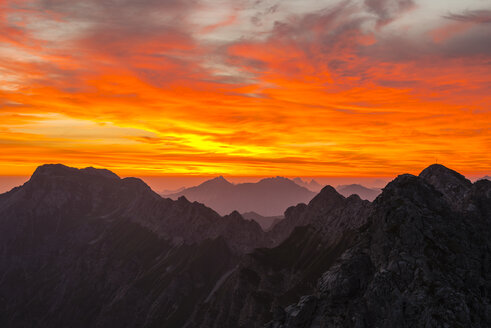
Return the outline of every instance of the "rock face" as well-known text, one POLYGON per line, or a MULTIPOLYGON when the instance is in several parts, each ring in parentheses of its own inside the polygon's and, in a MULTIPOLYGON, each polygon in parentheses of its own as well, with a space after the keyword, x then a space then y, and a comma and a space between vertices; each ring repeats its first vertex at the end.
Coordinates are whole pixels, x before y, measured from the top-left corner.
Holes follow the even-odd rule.
POLYGON ((491 181, 482 179, 473 184, 457 173, 440 165, 430 166, 418 176, 403 174, 387 185, 373 204, 354 196, 345 198, 328 185, 308 203, 291 207, 284 213, 286 218, 264 233, 257 224, 243 219, 237 211, 223 218, 203 205, 181 198, 176 201, 161 198, 138 179, 121 179, 109 171, 92 169, 79 170, 59 165, 41 166, 26 184, 0 196, 0 327, 7 327, 368 327, 491 327, 491 181))
POLYGON ((351 244, 356 237, 354 231, 366 224, 370 208, 370 202, 361 200, 358 196, 342 197, 332 186, 326 186, 308 205, 302 204, 289 208, 285 213, 285 218, 267 232, 274 244, 282 243, 278 247, 257 249, 249 255, 244 256, 240 264, 214 296, 204 304, 200 305, 193 321, 193 327, 261 327, 266 323, 284 312, 284 308, 302 296, 315 290, 317 280, 351 244))
POLYGON ((185 189, 178 193, 163 196, 175 199, 184 196, 190 200, 202 203, 212 208, 222 215, 228 214, 235 210, 239 211, 240 213, 255 212, 262 216, 281 216, 288 207, 302 203, 309 202, 315 195, 315 193, 305 188, 298 185, 290 179, 280 177, 264 179, 256 183, 243 183, 234 185, 222 177, 218 177, 207 181, 198 186, 185 189))
POLYGON ((374 204, 368 226, 361 231, 357 241, 318 279, 315 291, 284 309, 284 315, 269 323, 269 327, 490 327, 491 321, 491 183, 484 179, 472 185, 455 172, 441 166, 432 166, 422 172, 420 176, 402 175, 388 185, 374 204))
POLYGON ((102 219, 124 218, 140 225, 155 233, 160 237, 171 241, 175 244, 184 243, 191 244, 222 237, 230 248, 240 253, 248 251, 259 246, 267 245, 260 227, 256 222, 245 220, 236 212, 222 218, 214 211, 199 203, 191 203, 182 197, 175 201, 164 199, 154 192, 140 179, 132 178, 121 179, 111 171, 88 168, 79 170, 61 165, 45 165, 38 168, 28 182, 23 186, 3 195, 0 199, 0 212, 7 217, 57 217, 63 221, 67 217, 102 219))
POLYGON ((236 266, 241 253, 265 243, 262 231, 255 222, 246 221, 236 212, 223 218, 201 204, 189 202, 183 198, 176 201, 161 198, 140 180, 132 178, 122 179, 109 171, 90 168, 79 170, 59 165, 46 165, 38 168, 27 184, 0 196, 0 327, 151 327, 158 326, 179 327, 186 324, 196 304, 206 299, 222 276, 236 266))
POLYGON ((361 200, 357 195, 353 195, 347 198, 341 195, 331 186, 327 186, 322 189, 320 193, 311 200, 308 205, 302 204, 288 208, 285 213, 285 219, 277 223, 268 233, 273 245, 278 244, 287 238, 297 226, 311 226, 325 239, 336 239, 345 231, 357 228, 363 225, 366 221, 370 208, 370 202, 361 200))
POLYGON ((402 175, 389 184, 375 202, 357 216, 343 216, 348 219, 358 218, 359 224, 337 225, 337 229, 328 229, 336 221, 332 213, 353 205, 341 205, 348 201, 326 189, 308 205, 291 209, 307 227, 295 229, 292 235, 279 246, 271 249, 258 249, 242 260, 237 270, 226 282, 209 303, 202 307, 193 323, 201 322, 204 327, 368 327, 489 327, 491 322, 491 183, 487 180, 481 180, 472 185, 455 172, 440 166, 431 166, 418 176, 402 175), (307 219, 307 212, 319 214, 316 219, 307 219))

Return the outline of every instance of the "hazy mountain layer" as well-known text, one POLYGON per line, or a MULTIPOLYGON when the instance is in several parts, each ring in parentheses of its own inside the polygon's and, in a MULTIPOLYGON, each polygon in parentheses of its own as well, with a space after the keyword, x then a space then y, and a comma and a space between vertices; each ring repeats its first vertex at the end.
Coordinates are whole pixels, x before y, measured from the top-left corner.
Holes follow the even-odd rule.
POLYGON ((255 212, 262 216, 281 216, 288 207, 302 203, 308 203, 315 195, 315 193, 297 184, 289 179, 280 177, 264 179, 256 183, 250 183, 232 184, 222 177, 218 177, 207 181, 195 187, 187 188, 180 192, 173 194, 163 196, 175 199, 183 196, 192 201, 196 201, 204 204, 212 208, 220 214, 223 215, 230 213, 235 210, 241 213, 250 212, 255 212))
POLYGON ((254 212, 247 212, 241 214, 244 219, 249 220, 253 220, 259 224, 264 231, 266 231, 270 230, 273 226, 285 218, 282 216, 273 216, 265 217, 267 216, 262 216, 254 212))
POLYGON ((381 193, 381 189, 372 188, 368 188, 358 184, 352 184, 348 185, 341 185, 336 188, 338 192, 346 197, 348 197, 353 194, 357 195, 361 198, 367 200, 372 201, 381 193))

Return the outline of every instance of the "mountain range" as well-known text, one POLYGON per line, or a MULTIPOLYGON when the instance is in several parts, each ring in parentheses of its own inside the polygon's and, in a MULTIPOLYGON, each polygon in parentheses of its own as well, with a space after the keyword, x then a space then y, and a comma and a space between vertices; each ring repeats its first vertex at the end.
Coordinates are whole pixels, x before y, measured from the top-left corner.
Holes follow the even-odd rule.
POLYGON ((301 179, 303 178, 297 177, 292 180, 295 182, 295 183, 308 189, 309 190, 310 190, 317 193, 318 192, 322 189, 323 186, 313 179, 312 179, 309 181, 308 181, 301 179))
POLYGON ((76 169, 60 165, 45 165, 38 168, 27 183, 0 196, 0 327, 359 327, 490 327, 491 321, 491 181, 481 180, 472 183, 457 172, 435 163, 416 176, 404 173, 388 184, 373 203, 354 195, 345 197, 328 185, 307 203, 289 207, 284 213, 284 218, 266 232, 255 222, 245 219, 235 210, 224 217, 200 203, 181 197, 176 200, 162 198, 140 180, 133 178, 121 179, 110 171, 91 168, 76 169))
POLYGON ((352 184, 348 185, 341 185, 336 187, 336 190, 341 194, 347 197, 353 194, 357 194, 360 198, 367 200, 372 201, 381 193, 381 189, 373 188, 368 188, 358 184, 352 184))
POLYGON ((266 231, 270 229, 277 223, 281 221, 284 217, 282 216, 267 216, 269 217, 262 216, 255 212, 252 211, 250 212, 241 213, 242 217, 247 220, 252 220, 256 222, 260 225, 262 229, 266 231))
POLYGON ((309 202, 315 195, 315 193, 297 184, 289 179, 281 177, 269 178, 263 179, 256 183, 248 183, 232 184, 223 177, 222 176, 206 181, 197 186, 188 188, 176 193, 164 196, 175 200, 183 196, 192 201, 196 201, 204 204, 210 207, 222 215, 228 214, 235 210, 241 213, 254 212, 262 216, 281 216, 288 207, 301 203, 309 202))

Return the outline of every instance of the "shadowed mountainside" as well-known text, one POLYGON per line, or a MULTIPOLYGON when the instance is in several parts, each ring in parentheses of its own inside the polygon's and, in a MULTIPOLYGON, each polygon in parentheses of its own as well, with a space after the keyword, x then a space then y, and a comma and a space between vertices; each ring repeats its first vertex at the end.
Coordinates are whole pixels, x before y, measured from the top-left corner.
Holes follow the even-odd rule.
POLYGON ((287 208, 298 203, 308 203, 315 195, 315 193, 305 188, 298 185, 290 179, 280 177, 263 179, 256 183, 249 183, 233 184, 229 182, 222 176, 206 181, 195 187, 187 188, 180 192, 173 194, 163 196, 175 199, 183 196, 192 201, 196 201, 204 204, 212 208, 219 213, 224 215, 236 210, 241 213, 251 212, 255 212, 262 216, 281 216, 287 208))
POLYGON ((309 217, 307 227, 297 227, 287 240, 272 249, 258 249, 243 258, 235 271, 216 293, 216 297, 200 307, 193 324, 203 327, 222 327, 226 326, 279 328, 326 327, 489 327, 491 322, 491 183, 487 180, 481 180, 473 184, 459 174, 440 165, 432 165, 417 176, 401 175, 389 184, 378 198, 356 217, 360 223, 336 227, 326 216, 343 200, 326 187, 318 196, 319 205, 310 204, 296 209, 300 216, 309 217))
POLYGON ((237 211, 223 217, 203 205, 180 198, 176 201, 161 198, 140 180, 132 178, 121 179, 110 171, 88 168, 80 170, 58 165, 46 165, 38 168, 26 184, 0 196, 0 326, 5 327, 269 327, 490 327, 491 320, 491 181, 482 179, 473 184, 458 173, 440 165, 431 165, 418 176, 401 175, 385 187, 373 204, 354 195, 345 198, 328 185, 308 203, 289 207, 283 219, 267 232, 262 231, 257 223, 245 220, 237 211))
POLYGON ((247 212, 245 213, 241 213, 242 217, 247 220, 253 220, 259 224, 264 231, 266 231, 270 230, 273 226, 285 218, 282 216, 273 216, 265 217, 267 216, 262 216, 254 212, 247 212))
POLYGON ((205 299, 222 276, 237 264, 239 255, 259 245, 266 244, 264 234, 257 223, 245 220, 236 212, 222 218, 212 210, 198 203, 190 203, 184 197, 176 201, 161 198, 140 180, 133 178, 121 179, 110 171, 88 168, 80 170, 60 165, 46 165, 38 168, 27 183, 0 196, 0 270, 2 274, 0 281, 0 327, 108 327, 124 327, 183 326, 188 319, 198 301, 205 299))

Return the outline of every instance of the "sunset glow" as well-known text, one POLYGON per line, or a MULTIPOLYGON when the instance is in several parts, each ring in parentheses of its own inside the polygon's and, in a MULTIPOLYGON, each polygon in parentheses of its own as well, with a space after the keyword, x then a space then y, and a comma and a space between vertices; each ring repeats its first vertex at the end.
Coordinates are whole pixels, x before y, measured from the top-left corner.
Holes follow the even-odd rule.
POLYGON ((220 174, 240 176, 387 176, 403 172, 415 173, 437 160, 462 173, 486 175, 491 171, 491 6, 485 1, 367 0, 363 1, 149 0, 124 0, 120 1, 0 0, 0 175, 28 175, 41 163, 59 163, 80 167, 91 166, 104 167, 123 175, 207 175, 220 174))

